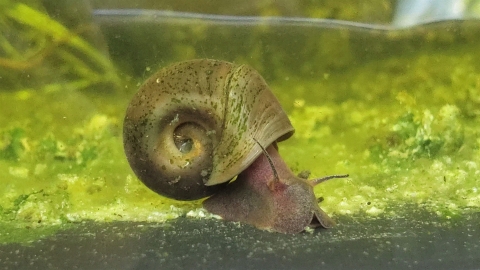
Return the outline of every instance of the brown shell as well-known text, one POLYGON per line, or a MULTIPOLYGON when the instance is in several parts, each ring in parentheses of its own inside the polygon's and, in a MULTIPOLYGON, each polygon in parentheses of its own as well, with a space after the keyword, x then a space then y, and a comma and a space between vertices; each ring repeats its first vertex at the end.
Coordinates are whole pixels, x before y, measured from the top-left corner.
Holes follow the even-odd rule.
POLYGON ((247 65, 236 65, 228 62, 206 59, 199 59, 174 64, 161 70, 149 78, 140 88, 133 98, 127 110, 124 122, 124 146, 128 161, 136 175, 150 188, 158 193, 171 198, 185 200, 192 200, 209 196, 217 189, 215 185, 227 182, 248 167, 261 153, 254 139, 265 146, 290 137, 294 130, 286 114, 260 74, 247 65), (191 150, 181 151, 178 140, 190 141, 191 150))

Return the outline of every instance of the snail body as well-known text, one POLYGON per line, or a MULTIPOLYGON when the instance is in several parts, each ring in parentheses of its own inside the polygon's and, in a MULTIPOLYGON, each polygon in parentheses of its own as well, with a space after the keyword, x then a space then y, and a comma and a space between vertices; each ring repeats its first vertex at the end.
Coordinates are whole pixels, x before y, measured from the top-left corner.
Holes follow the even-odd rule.
POLYGON ((280 156, 275 146, 271 144, 266 150, 268 155, 260 155, 255 162, 240 174, 237 179, 222 190, 204 201, 204 208, 213 213, 222 216, 225 220, 238 221, 254 225, 259 228, 285 233, 297 233, 303 231, 306 226, 330 228, 336 223, 319 207, 312 188, 323 180, 306 180, 294 175, 280 156), (269 169, 269 158, 273 164, 274 170, 269 169), (276 177, 274 171, 279 175, 276 177))
POLYGON ((207 59, 199 59, 174 64, 161 70, 146 80, 129 104, 124 121, 124 148, 128 161, 134 172, 147 187, 164 196, 179 200, 194 200, 214 195, 203 202, 206 209, 229 220, 242 221, 261 228, 269 228, 276 231, 291 233, 300 231, 316 218, 320 226, 329 227, 334 223, 318 206, 313 191, 313 185, 306 180, 294 176, 278 154, 275 143, 290 138, 294 130, 286 114, 260 74, 248 66, 207 59), (236 175, 238 179, 229 183, 236 175))

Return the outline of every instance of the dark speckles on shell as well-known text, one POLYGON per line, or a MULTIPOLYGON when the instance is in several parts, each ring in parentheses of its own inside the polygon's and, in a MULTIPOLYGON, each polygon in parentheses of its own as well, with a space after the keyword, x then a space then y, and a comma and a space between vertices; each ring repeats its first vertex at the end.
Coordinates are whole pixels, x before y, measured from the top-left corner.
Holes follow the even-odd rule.
POLYGON ((212 194, 216 189, 214 185, 227 182, 237 175, 249 165, 261 154, 253 138, 257 139, 261 144, 266 146, 276 141, 285 139, 293 134, 293 129, 287 116, 261 76, 249 66, 232 64, 228 62, 206 59, 177 63, 161 70, 146 81, 133 98, 127 110, 124 125, 124 146, 128 161, 136 174, 149 188, 165 196, 177 199, 187 200, 198 199, 212 194), (173 138, 178 126, 195 141, 206 143, 202 153, 181 153, 175 145, 173 138), (191 124, 192 128, 184 127, 191 124))

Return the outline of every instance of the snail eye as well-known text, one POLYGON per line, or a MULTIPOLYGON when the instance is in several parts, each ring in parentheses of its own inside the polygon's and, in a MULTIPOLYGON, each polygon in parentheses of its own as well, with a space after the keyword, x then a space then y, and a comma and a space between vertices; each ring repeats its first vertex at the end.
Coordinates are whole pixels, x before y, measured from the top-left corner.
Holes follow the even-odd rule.
POLYGON ((174 142, 177 148, 181 153, 185 154, 191 152, 194 144, 192 139, 182 136, 174 136, 174 142))

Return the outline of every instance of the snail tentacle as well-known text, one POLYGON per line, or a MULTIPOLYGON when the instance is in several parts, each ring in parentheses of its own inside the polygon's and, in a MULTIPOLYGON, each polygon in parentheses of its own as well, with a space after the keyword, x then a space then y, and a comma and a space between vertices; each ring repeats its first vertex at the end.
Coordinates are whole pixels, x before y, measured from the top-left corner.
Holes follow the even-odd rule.
POLYGON ((280 182, 277 171, 276 170, 272 160, 265 148, 254 138, 255 141, 259 146, 262 150, 262 151, 266 157, 271 168, 274 176, 273 182, 276 183, 280 182))
POLYGON ((342 174, 340 175, 331 175, 318 178, 310 180, 310 183, 314 186, 315 186, 321 183, 331 179, 340 178, 345 178, 349 177, 349 174, 342 174))

